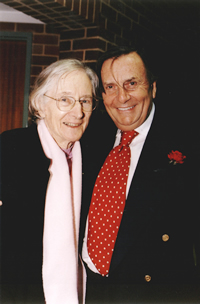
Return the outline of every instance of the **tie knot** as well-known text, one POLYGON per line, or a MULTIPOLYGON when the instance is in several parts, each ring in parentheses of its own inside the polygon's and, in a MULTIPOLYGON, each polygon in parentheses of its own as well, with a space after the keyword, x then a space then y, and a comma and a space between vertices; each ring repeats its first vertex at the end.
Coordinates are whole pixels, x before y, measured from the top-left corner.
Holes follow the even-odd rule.
POLYGON ((139 133, 137 131, 133 130, 131 131, 126 131, 122 132, 121 141, 121 145, 125 146, 129 146, 132 141, 139 133))

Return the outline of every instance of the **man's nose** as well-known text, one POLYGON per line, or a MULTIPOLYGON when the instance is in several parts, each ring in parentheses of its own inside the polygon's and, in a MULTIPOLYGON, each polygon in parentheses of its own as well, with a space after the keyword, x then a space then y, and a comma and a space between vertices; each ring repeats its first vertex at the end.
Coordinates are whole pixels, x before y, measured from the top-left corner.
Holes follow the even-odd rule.
POLYGON ((119 102, 124 103, 128 100, 130 99, 130 95, 128 93, 123 87, 119 86, 118 89, 118 98, 119 102))

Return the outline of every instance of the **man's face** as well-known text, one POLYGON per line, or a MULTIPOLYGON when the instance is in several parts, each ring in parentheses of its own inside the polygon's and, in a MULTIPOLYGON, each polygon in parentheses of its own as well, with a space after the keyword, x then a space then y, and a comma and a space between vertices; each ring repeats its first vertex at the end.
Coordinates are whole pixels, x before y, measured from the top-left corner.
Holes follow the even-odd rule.
POLYGON ((145 67, 141 58, 135 51, 129 54, 120 56, 120 57, 113 61, 113 58, 107 60, 102 64, 101 75, 102 81, 105 93, 102 93, 104 104, 108 113, 118 128, 123 131, 129 131, 137 128, 145 121, 149 114, 152 104, 152 99, 155 98, 156 92, 156 82, 153 83, 151 88, 147 79, 145 67))

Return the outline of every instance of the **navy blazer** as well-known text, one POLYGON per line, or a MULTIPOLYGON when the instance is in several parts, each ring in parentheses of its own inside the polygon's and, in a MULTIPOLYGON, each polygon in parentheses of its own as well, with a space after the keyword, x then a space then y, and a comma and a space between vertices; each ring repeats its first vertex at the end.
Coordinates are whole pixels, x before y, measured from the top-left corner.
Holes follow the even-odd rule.
MULTIPOLYGON (((136 303, 141 303, 145 301, 144 290, 148 298, 147 290, 155 291, 152 298, 155 302, 161 286, 184 285, 190 286, 187 294, 195 299, 200 294, 198 282, 197 260, 199 256, 200 237, 199 226, 200 221, 198 185, 199 171, 199 150, 192 148, 192 141, 183 130, 169 120, 165 120, 156 108, 155 116, 143 148, 131 185, 127 199, 112 258, 108 277, 102 277, 87 269, 88 279, 88 295, 92 294, 89 304, 96 299, 97 303, 136 303), (169 163, 168 154, 173 150, 178 150, 187 156, 184 163, 175 165, 169 163), (139 290, 135 291, 135 286, 144 286, 139 290)), ((116 128, 109 118, 104 114, 105 118, 99 121, 95 118, 82 140, 83 160, 83 198, 81 218, 80 245, 81 250, 87 216, 94 184, 100 169, 106 157, 113 146, 115 140, 116 128)), ((174 296, 183 296, 183 288, 180 292, 174 289, 174 296)), ((164 293, 169 295, 169 289, 164 293)), ((170 295, 167 299, 172 299, 170 295)))
POLYGON ((22 129, 16 129, 2 133, 1 138, 1 199, 4 204, 0 207, 1 215, 1 282, 3 301, 9 299, 12 304, 16 299, 21 303, 44 303, 42 287, 42 246, 43 234, 44 208, 47 184, 49 179, 49 174, 48 169, 50 162, 46 157, 43 151, 35 124, 30 127, 22 129))

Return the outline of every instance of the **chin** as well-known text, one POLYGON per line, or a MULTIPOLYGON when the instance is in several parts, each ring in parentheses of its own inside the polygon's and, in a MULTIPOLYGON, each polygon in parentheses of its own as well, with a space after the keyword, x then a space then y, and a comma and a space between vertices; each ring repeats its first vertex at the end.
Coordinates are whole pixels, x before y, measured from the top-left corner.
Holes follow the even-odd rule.
POLYGON ((121 123, 123 124, 116 124, 116 125, 120 130, 125 131, 130 131, 137 127, 135 123, 127 123, 129 124, 125 123, 121 123))

